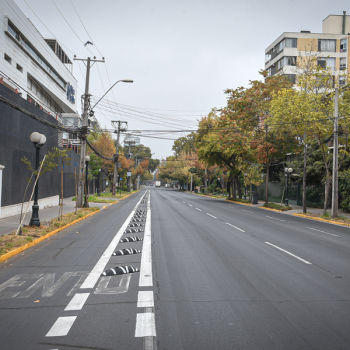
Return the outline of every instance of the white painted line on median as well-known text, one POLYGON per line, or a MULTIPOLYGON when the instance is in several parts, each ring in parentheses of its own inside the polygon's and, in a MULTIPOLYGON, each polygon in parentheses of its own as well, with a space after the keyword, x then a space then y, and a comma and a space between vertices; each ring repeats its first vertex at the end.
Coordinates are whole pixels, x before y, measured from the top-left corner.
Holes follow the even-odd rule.
POLYGON ((286 253, 303 262, 306 264, 313 264, 309 262, 294 254, 277 246, 272 244, 268 242, 264 242, 267 244, 286 253))
POLYGON ((67 306, 64 311, 79 310, 81 310, 86 301, 90 294, 91 293, 76 293, 67 306))
POLYGON ((77 317, 78 316, 71 316, 67 317, 59 317, 50 330, 46 335, 46 337, 66 336, 68 333, 74 322, 77 317))
POLYGON ((152 265, 152 257, 151 234, 151 218, 150 197, 150 193, 149 193, 147 205, 147 214, 146 218, 144 238, 143 243, 141 260, 139 286, 153 286, 152 265))
POLYGON ((202 211, 202 210, 198 208, 194 208, 197 209, 195 210, 202 211))
POLYGON ((285 220, 278 219, 273 217, 267 216, 265 217, 273 219, 275 220, 282 221, 284 222, 285 220))
POLYGON ((135 337, 137 337, 156 336, 155 318, 154 313, 150 312, 146 312, 148 313, 138 313, 137 315, 136 322, 135 337))
POLYGON ((139 290, 138 295, 137 307, 154 307, 154 298, 153 291, 140 291, 139 290))
POLYGON ((216 219, 217 217, 214 216, 208 213, 205 213, 208 215, 216 219))
POLYGON ((342 237, 341 236, 334 234, 319 230, 313 228, 307 227, 308 229, 324 233, 330 235, 338 237, 342 237))
POLYGON ((226 222, 227 225, 229 225, 242 232, 246 232, 245 231, 231 224, 226 222))
POLYGON ((81 286, 80 289, 94 288, 96 283, 100 277, 106 265, 110 259, 123 234, 126 229, 136 210, 141 201, 148 191, 146 191, 141 198, 137 203, 128 217, 101 257, 87 277, 81 286))
POLYGON ((189 203, 188 205, 192 207, 191 203, 190 205, 189 203))

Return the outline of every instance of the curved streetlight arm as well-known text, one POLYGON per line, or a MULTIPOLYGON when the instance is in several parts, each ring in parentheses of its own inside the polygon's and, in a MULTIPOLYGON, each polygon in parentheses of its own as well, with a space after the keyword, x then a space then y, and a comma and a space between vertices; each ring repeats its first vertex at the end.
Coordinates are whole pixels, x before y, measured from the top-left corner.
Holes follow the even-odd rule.
POLYGON ((103 97, 107 95, 107 94, 117 83, 122 82, 133 83, 133 80, 127 79, 124 79, 120 80, 113 84, 107 91, 95 104, 91 109, 92 111, 96 105, 103 99, 103 97))

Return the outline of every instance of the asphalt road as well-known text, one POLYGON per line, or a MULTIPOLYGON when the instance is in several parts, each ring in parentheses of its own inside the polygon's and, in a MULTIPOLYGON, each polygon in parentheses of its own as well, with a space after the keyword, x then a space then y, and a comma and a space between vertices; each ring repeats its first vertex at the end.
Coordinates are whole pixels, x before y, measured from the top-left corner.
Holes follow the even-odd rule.
POLYGON ((62 232, 0 266, 0 349, 254 349, 350 349, 350 280, 350 229, 223 201, 179 192, 168 189, 152 189, 143 191, 62 232), (136 210, 144 210, 143 232, 123 234, 136 210), (109 277, 99 277, 103 270, 126 265, 138 268, 140 272, 109 277), (111 257, 111 253, 122 248, 133 248, 143 251, 138 254, 111 257), (139 236, 144 241, 118 244, 120 238, 139 236))

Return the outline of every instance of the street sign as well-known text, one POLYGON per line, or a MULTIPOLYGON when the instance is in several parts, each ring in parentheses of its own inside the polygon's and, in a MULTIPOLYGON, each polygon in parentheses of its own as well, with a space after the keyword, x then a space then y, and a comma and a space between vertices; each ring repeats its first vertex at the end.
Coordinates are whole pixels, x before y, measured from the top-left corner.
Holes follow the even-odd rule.
POLYGON ((121 162, 118 162, 117 167, 120 168, 121 168, 121 162))
POLYGON ((131 172, 127 172, 127 177, 131 177, 131 172))

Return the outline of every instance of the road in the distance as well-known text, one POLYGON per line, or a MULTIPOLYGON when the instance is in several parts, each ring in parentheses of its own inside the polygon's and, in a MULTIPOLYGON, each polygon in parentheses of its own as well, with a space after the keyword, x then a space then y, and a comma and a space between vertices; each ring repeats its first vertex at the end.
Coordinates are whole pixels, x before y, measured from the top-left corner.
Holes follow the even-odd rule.
POLYGON ((157 338, 159 349, 350 349, 350 280, 350 229, 317 222, 263 210, 165 189, 151 190, 152 202, 153 264, 156 288, 155 313, 157 329, 157 338))

